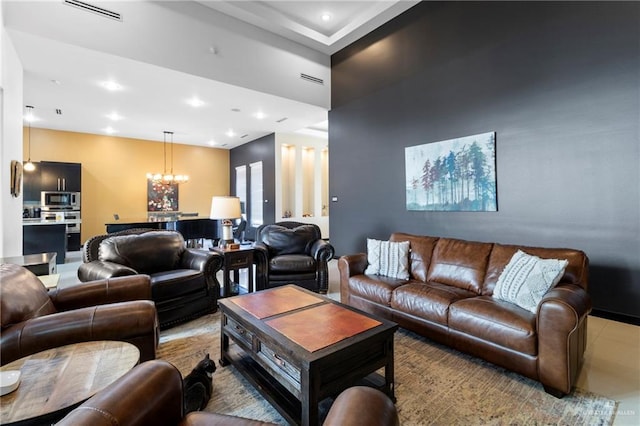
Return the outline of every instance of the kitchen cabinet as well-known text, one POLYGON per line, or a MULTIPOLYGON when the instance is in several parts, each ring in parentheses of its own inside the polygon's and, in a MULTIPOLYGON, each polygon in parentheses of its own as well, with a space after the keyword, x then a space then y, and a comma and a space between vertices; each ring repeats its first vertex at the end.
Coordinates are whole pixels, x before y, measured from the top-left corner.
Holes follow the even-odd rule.
POLYGON ((35 170, 30 172, 26 171, 23 172, 23 198, 25 202, 35 202, 40 203, 41 197, 40 193, 41 191, 41 184, 40 163, 34 162, 35 167, 36 166, 35 170))
POLYGON ((47 162, 43 161, 39 163, 40 169, 40 183, 41 191, 56 191, 81 192, 81 164, 77 163, 47 162))
POLYGON ((67 240, 66 225, 54 222, 40 225, 23 225, 23 255, 53 252, 57 253, 56 260, 56 264, 64 264, 67 250, 67 240))

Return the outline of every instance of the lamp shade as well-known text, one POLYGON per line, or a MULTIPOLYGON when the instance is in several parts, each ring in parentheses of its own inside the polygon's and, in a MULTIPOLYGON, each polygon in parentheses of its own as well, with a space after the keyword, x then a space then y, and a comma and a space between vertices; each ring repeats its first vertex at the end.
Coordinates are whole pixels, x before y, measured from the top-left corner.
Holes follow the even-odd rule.
POLYGON ((219 220, 241 218, 241 209, 239 197, 227 196, 213 196, 211 204, 210 219, 215 219, 219 220))

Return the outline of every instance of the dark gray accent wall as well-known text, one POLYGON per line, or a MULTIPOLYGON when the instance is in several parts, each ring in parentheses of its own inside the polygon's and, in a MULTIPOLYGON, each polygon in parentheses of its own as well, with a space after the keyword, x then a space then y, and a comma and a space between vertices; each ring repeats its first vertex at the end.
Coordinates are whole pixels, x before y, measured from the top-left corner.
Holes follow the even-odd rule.
POLYGON ((329 115, 330 195, 339 199, 332 203, 330 219, 331 241, 338 255, 366 251, 366 237, 386 239, 394 231, 494 242, 583 249, 591 261, 590 292, 597 310, 640 318, 640 25, 640 3, 624 2, 423 2, 346 48, 332 56, 332 109, 329 115), (496 131, 498 212, 418 212, 405 210, 404 147, 491 131, 496 131))
MULTIPOLYGON (((230 150, 230 183, 231 193, 235 195, 235 168, 243 165, 247 165, 247 195, 250 194, 251 189, 249 165, 255 162, 262 161, 263 165, 263 217, 264 223, 275 223, 275 134, 271 134, 237 147, 230 150)), ((253 240, 256 229, 249 226, 247 226, 246 234, 245 238, 253 240)), ((248 196, 246 210, 248 215, 250 211, 250 205, 251 201, 248 196)))

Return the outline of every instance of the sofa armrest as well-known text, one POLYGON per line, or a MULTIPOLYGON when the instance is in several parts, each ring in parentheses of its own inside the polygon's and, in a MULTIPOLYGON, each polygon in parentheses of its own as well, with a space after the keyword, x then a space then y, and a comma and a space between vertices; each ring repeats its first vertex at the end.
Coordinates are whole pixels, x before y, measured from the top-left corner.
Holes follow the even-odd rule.
POLYGON ((150 277, 147 275, 135 275, 129 276, 98 280, 65 287, 61 287, 49 294, 54 305, 58 311, 66 311, 81 308, 112 303, 139 300, 151 300, 151 290, 150 277))
POLYGON ((139 273, 135 270, 123 265, 112 262, 95 260, 88 263, 84 263, 79 266, 77 274, 80 281, 84 282, 110 278, 134 275, 139 273))
POLYGON ((558 396, 569 393, 578 375, 586 345, 586 331, 587 317, 592 307, 590 297, 585 290, 574 284, 562 284, 548 291, 542 300, 538 308, 537 322, 538 340, 538 359, 539 379, 548 392, 558 396))
POLYGON ((340 394, 332 405, 328 414, 322 426, 358 426, 362 425, 381 426, 399 426, 399 421, 397 411, 391 399, 379 390, 363 386, 356 386, 347 389, 340 394))
POLYGON ((334 255, 334 248, 331 244, 324 240, 320 239, 314 242, 311 247, 310 253, 312 257, 318 261, 326 263, 332 259, 334 255))
POLYGON ((140 351, 140 360, 144 361, 155 358, 158 341, 158 320, 155 305, 151 300, 116 303, 73 310, 34 318, 3 329, 0 338, 0 358, 3 365, 19 358, 45 350, 74 343, 102 340, 119 340, 134 344, 140 351))
POLYGON ((368 264, 366 253, 359 253, 354 254, 341 256, 338 260, 338 267, 340 274, 340 286, 341 302, 349 305, 349 277, 363 274, 368 264))
POLYGON ((217 278, 217 272, 223 267, 224 258, 221 254, 214 252, 209 252, 191 249, 186 249, 180 259, 180 268, 196 270, 200 271, 204 274, 207 285, 210 290, 215 289, 216 298, 219 293, 220 284, 217 278))
POLYGON ((180 259, 180 268, 187 269, 191 269, 214 274, 222 268, 223 264, 223 257, 221 254, 214 252, 208 252, 200 250, 190 249, 186 249, 183 253, 180 259))
POLYGON ((182 377, 179 371, 171 364, 162 360, 154 360, 139 365, 72 411, 57 424, 64 426, 86 425, 99 426, 125 425, 134 426, 159 425, 177 425, 183 415, 183 392, 182 377))

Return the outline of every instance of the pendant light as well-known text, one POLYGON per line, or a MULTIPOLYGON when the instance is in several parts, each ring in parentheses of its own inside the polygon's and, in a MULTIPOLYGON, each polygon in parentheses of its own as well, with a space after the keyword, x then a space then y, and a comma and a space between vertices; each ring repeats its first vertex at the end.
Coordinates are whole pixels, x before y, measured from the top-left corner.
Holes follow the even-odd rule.
POLYGON ((28 161, 23 165, 23 170, 27 172, 31 172, 35 170, 35 166, 31 160, 30 154, 31 148, 31 123, 33 120, 33 106, 26 106, 28 112, 25 115, 25 119, 27 120, 28 124, 28 161))
POLYGON ((164 140, 163 144, 164 160, 164 164, 163 173, 147 173, 147 178, 156 183, 162 183, 166 184, 173 183, 186 183, 189 179, 188 175, 180 175, 182 174, 174 175, 173 172, 173 132, 168 131, 164 131, 164 140), (166 153, 167 149, 167 138, 168 134, 170 136, 171 160, 171 166, 170 171, 171 172, 167 173, 167 157, 166 153))

